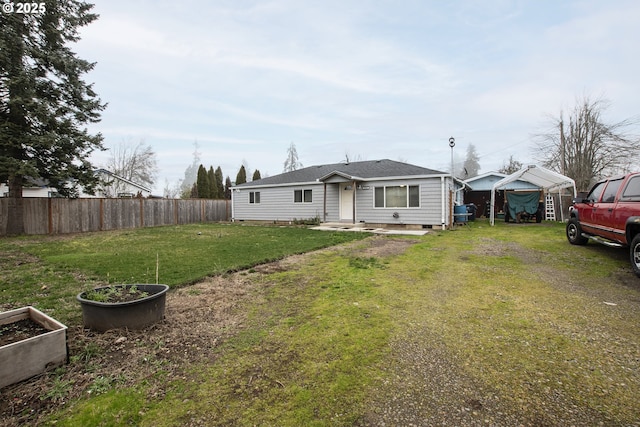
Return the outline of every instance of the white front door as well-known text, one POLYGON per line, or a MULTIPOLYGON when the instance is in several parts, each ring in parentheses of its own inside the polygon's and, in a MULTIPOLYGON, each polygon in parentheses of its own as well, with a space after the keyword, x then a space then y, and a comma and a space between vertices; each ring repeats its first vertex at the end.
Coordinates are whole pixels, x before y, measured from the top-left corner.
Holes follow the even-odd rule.
POLYGON ((340 221, 347 222, 353 222, 354 219, 353 214, 353 201, 354 189, 352 183, 340 183, 340 221))

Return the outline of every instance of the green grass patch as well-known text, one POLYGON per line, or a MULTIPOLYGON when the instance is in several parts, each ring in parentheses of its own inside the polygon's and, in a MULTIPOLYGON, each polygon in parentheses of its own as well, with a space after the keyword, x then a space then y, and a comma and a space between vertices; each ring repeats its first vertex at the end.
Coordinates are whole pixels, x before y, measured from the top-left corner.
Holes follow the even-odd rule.
POLYGON ((366 237, 366 234, 316 231, 304 228, 247 226, 224 224, 198 224, 191 225, 149 228, 85 234, 69 236, 0 238, 0 269, 4 272, 0 279, 0 300, 4 309, 33 305, 46 311, 62 321, 74 323, 79 321, 79 312, 75 298, 76 294, 102 284, 156 283, 156 270, 158 274, 158 282, 174 287, 195 283, 205 277, 246 268, 254 265, 279 259, 292 254, 301 253, 366 237))
POLYGON ((186 399, 184 394, 172 396, 147 415, 143 425, 177 425, 187 419, 209 425, 322 426, 351 426, 364 411, 368 385, 379 375, 378 365, 386 356, 391 323, 390 313, 379 305, 379 288, 374 279, 375 269, 364 269, 336 253, 318 255, 321 260, 301 270, 273 274, 271 280, 275 281, 262 305, 252 308, 251 325, 237 337, 226 344, 217 363, 202 368, 202 381, 191 389, 186 407, 180 404, 186 399))
MULTIPOLYGON (((626 252, 593 245, 578 247, 567 244, 563 224, 499 224, 491 228, 486 221, 476 221, 450 232, 433 232, 398 256, 369 256, 366 240, 352 247, 315 254, 294 269, 266 274, 248 270, 242 278, 259 281, 259 297, 240 307, 249 317, 231 338, 212 350, 209 363, 189 366, 181 379, 168 379, 162 394, 149 396, 152 382, 164 381, 163 374, 124 388, 117 376, 95 378, 90 387, 96 395, 70 404, 49 421, 65 426, 110 425, 174 426, 179 425, 343 426, 362 425, 381 386, 394 383, 387 368, 397 363, 390 346, 403 340, 440 350, 465 374, 520 417, 523 425, 545 424, 544 412, 553 411, 561 415, 573 407, 593 417, 595 425, 634 425, 640 410, 636 397, 640 389, 640 340, 638 336, 640 286, 629 269, 626 252)), ((171 277, 162 267, 174 252, 188 268, 176 266, 171 286, 185 285, 211 273, 233 270, 298 252, 361 237, 359 233, 317 234, 305 229, 218 226, 190 226, 175 232, 173 227, 151 233, 106 236, 99 258, 108 253, 127 251, 116 259, 156 257, 153 251, 160 253, 161 277, 171 277), (235 239, 235 261, 211 262, 226 259, 224 250, 211 242, 235 239)), ((101 244, 98 236, 75 236, 69 239, 8 239, 0 242, 0 250, 13 256, 25 255, 34 261, 33 277, 14 259, 7 263, 14 278, 23 277, 32 291, 40 288, 43 278, 59 276, 60 295, 75 293, 63 288, 65 279, 131 277, 138 282, 146 277, 135 262, 122 269, 113 262, 90 270, 83 267, 101 244), (56 245, 69 255, 55 252, 56 245)), ((101 350, 87 344, 74 358, 88 366, 101 350)), ((51 389, 50 401, 63 395, 70 385, 62 380, 51 389)), ((14 289, 6 294, 15 300, 30 298, 14 289)))
POLYGON ((427 244, 417 246, 389 266, 389 270, 402 270, 401 287, 393 286, 387 297, 402 314, 396 320, 414 334, 422 330, 435 337, 459 360, 467 373, 501 393, 504 399, 533 419, 551 396, 562 396, 566 405, 575 405, 586 411, 602 414, 603 419, 630 424, 640 409, 631 390, 640 391, 640 374, 634 369, 640 350, 635 324, 640 320, 640 315, 633 303, 622 303, 613 307, 603 302, 637 300, 639 288, 630 288, 624 283, 635 280, 627 264, 626 251, 615 252, 595 245, 577 247, 567 244, 563 224, 546 224, 536 227, 501 225, 489 229, 483 222, 452 233, 444 233, 427 244), (630 276, 621 283, 611 278, 614 271, 630 276), (609 351, 620 352, 614 363, 605 356, 609 351))

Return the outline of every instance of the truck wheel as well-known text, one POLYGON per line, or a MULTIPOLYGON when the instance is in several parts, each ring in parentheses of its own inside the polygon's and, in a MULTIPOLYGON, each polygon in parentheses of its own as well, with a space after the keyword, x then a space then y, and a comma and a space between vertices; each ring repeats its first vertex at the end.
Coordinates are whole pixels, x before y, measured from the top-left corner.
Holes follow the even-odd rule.
POLYGON ((576 218, 571 218, 568 223, 566 227, 566 235, 569 242, 574 245, 585 245, 589 240, 582 235, 582 231, 579 222, 576 218))
POLYGON ((637 233, 632 241, 630 248, 630 257, 631 265, 635 274, 640 278, 640 233, 637 233))

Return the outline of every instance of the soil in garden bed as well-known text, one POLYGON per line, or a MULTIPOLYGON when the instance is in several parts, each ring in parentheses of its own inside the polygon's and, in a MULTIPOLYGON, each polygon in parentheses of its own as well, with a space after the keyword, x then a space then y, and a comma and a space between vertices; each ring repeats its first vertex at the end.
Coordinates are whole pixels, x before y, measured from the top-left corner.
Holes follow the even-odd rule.
POLYGON ((25 319, 0 326, 0 347, 6 345, 14 343, 49 332, 50 331, 31 319, 25 319))
POLYGON ((95 301, 110 303, 120 303, 133 301, 147 297, 149 293, 143 291, 134 286, 127 287, 125 286, 111 286, 92 290, 85 293, 84 298, 95 301))

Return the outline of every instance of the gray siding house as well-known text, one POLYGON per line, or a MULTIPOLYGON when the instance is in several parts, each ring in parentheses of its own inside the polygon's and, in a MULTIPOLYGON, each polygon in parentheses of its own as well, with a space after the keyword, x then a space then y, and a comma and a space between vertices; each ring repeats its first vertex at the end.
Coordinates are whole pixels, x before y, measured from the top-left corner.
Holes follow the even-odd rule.
POLYGON ((395 225, 426 228, 446 228, 452 223, 452 203, 462 196, 463 184, 446 173, 401 162, 385 159, 377 160, 312 166, 232 187, 232 217, 234 221, 265 221, 283 223, 305 219, 318 218, 322 222, 364 223, 370 225, 395 225))

